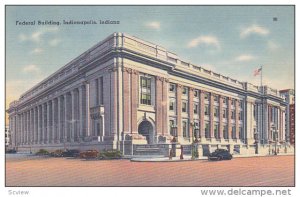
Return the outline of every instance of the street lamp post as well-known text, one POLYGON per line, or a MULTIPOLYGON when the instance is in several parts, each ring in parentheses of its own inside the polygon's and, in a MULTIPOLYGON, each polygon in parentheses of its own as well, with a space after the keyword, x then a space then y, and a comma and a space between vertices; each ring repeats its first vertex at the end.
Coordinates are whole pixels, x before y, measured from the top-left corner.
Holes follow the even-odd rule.
POLYGON ((278 130, 275 130, 274 134, 275 136, 274 135, 275 139, 275 153, 273 154, 277 155, 277 148, 278 134, 278 130))
POLYGON ((254 141, 255 145, 255 154, 258 154, 258 132, 255 131, 254 135, 255 143, 254 141))

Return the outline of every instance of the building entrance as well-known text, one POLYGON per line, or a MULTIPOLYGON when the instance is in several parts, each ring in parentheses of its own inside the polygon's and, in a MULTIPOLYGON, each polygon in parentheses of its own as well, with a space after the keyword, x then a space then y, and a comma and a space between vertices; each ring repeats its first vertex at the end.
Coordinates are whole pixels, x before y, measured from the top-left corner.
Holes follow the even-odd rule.
POLYGON ((145 120, 143 121, 139 124, 138 131, 138 133, 146 137, 147 143, 149 144, 153 144, 154 141, 153 128, 152 124, 148 121, 145 120))

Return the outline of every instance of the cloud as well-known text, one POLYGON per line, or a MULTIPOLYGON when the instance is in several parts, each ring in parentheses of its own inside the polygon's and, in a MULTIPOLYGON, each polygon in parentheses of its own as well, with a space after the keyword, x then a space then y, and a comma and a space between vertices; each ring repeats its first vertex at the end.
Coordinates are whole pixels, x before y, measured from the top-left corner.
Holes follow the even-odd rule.
POLYGON ((250 26, 241 30, 240 35, 241 38, 245 38, 249 36, 250 35, 254 34, 264 36, 268 35, 270 32, 267 28, 254 24, 250 26))
POLYGON ((276 43, 272 41, 268 41, 268 42, 267 46, 269 50, 274 51, 278 49, 279 47, 280 46, 276 43))
POLYGON ((49 45, 55 47, 53 46, 57 46, 61 41, 58 39, 53 39, 49 41, 49 45))
POLYGON ((147 27, 152 29, 159 30, 161 26, 160 22, 154 21, 152 22, 150 22, 146 24, 147 27))
POLYGON ((39 54, 43 52, 43 49, 41 48, 36 48, 34 49, 29 53, 34 54, 39 54))
POLYGON ((37 43, 41 42, 42 38, 45 34, 51 33, 55 33, 59 30, 58 27, 46 27, 48 28, 43 28, 36 31, 29 35, 22 34, 24 33, 19 34, 19 41, 23 42, 26 41, 31 41, 37 43))
POLYGON ((32 64, 30 65, 24 66, 22 70, 23 72, 28 73, 35 73, 40 71, 40 68, 36 65, 32 64))
POLYGON ((250 61, 256 59, 253 55, 247 54, 243 54, 238 56, 234 59, 234 61, 239 62, 243 62, 250 61))
POLYGON ((194 48, 201 45, 210 46, 217 48, 215 49, 220 49, 221 47, 220 48, 220 43, 217 37, 213 36, 200 36, 192 40, 188 43, 188 48, 194 48))

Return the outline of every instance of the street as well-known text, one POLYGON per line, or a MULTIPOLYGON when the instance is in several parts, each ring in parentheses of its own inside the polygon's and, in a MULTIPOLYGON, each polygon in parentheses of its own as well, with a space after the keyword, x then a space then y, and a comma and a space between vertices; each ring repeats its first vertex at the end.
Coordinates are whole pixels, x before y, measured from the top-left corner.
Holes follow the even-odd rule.
POLYGON ((88 161, 79 159, 63 158, 41 158, 37 157, 31 158, 12 159, 6 158, 6 186, 294 186, 294 156, 270 156, 268 157, 236 158, 230 161, 208 161, 204 160, 196 161, 174 162, 131 162, 128 160, 94 161, 88 161))

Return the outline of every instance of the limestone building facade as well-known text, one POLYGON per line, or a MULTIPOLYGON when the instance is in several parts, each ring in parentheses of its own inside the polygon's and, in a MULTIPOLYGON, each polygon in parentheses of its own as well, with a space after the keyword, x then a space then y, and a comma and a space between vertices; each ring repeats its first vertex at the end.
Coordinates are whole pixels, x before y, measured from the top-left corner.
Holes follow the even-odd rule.
POLYGON ((246 82, 242 82, 185 61, 173 53, 160 46, 123 33, 114 33, 85 52, 36 85, 20 96, 19 100, 12 102, 7 111, 9 115, 9 127, 11 131, 11 146, 20 150, 37 150, 41 148, 55 149, 68 148, 91 149, 118 149, 127 154, 126 147, 138 144, 168 144, 175 138, 179 144, 189 145, 197 138, 200 144, 219 147, 236 146, 247 148, 252 147, 257 142, 262 148, 272 142, 288 144, 285 125, 286 103, 278 91, 267 86, 259 87, 246 82))

